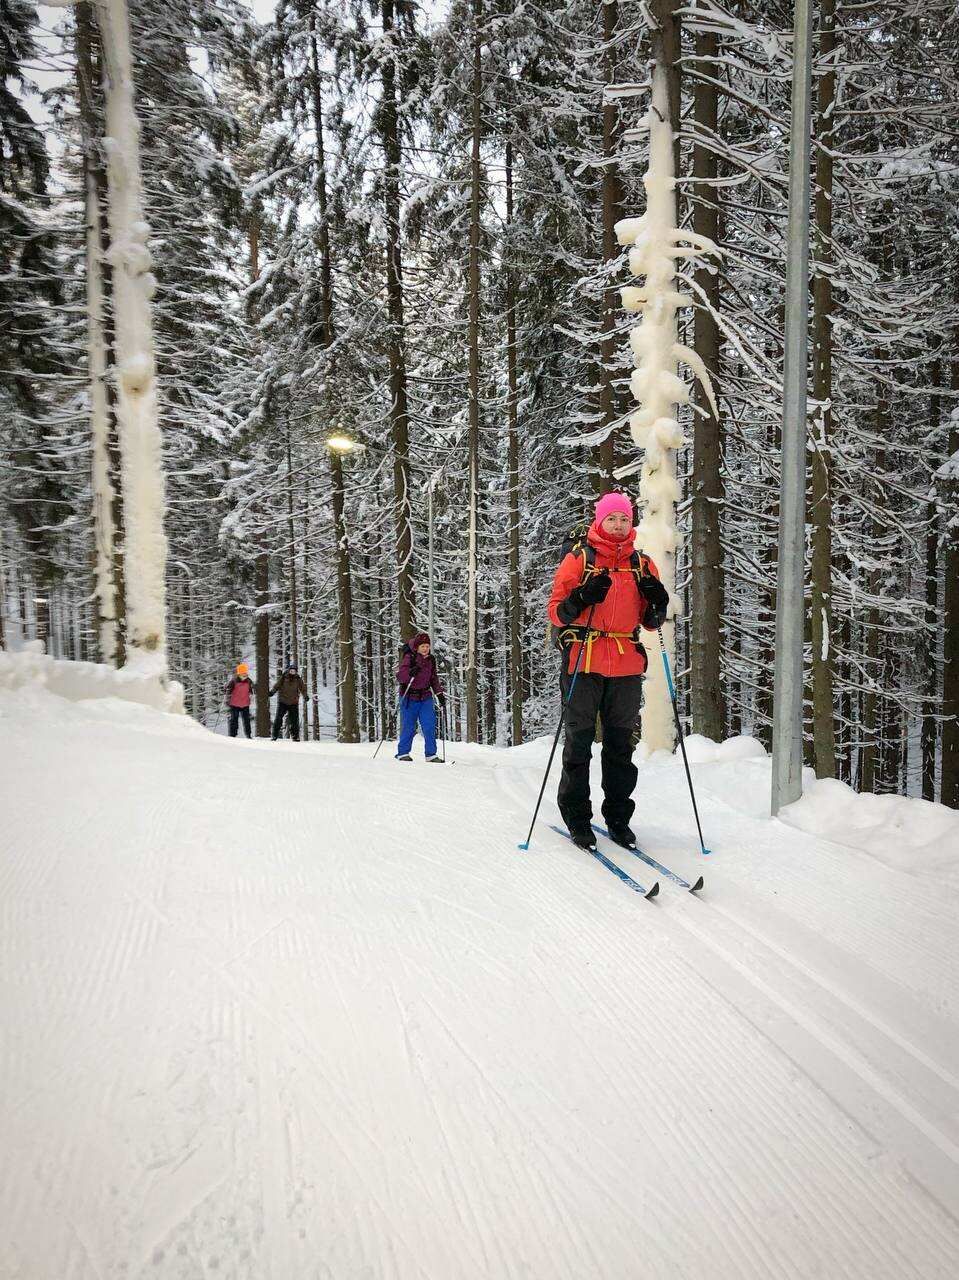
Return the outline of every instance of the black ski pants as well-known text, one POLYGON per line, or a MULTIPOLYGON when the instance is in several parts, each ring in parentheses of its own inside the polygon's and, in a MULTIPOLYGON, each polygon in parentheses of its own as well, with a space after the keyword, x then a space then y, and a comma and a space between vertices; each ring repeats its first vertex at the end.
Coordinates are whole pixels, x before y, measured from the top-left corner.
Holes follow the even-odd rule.
MULTIPOLYGON (((590 797, 589 770, 597 717, 602 725, 602 784, 604 795, 602 813, 608 825, 628 825, 635 807, 632 796, 639 774, 632 760, 634 747, 631 738, 641 709, 643 677, 638 675, 609 677, 593 673, 579 673, 567 713, 562 772, 558 793, 558 803, 564 819, 589 822, 592 816, 590 797)), ((561 681, 563 698, 568 696, 572 675, 564 670, 561 681)))
POLYGON ((288 718, 290 733, 294 740, 299 741, 300 734, 299 715, 299 703, 289 704, 278 701, 272 728, 272 737, 274 741, 278 740, 282 733, 284 717, 288 718))
POLYGON ((251 738, 251 720, 249 707, 237 707, 231 706, 229 709, 229 737, 238 737, 238 732, 239 722, 241 717, 246 738, 251 738))

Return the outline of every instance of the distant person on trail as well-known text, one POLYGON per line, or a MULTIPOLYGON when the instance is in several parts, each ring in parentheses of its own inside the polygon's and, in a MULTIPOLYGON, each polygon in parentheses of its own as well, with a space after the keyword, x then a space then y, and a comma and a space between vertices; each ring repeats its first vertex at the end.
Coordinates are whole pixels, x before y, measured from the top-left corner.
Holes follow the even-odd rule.
POLYGON ((290 733, 294 740, 299 741, 299 700, 306 697, 307 692, 305 684, 297 671, 296 665, 290 663, 270 690, 270 695, 278 694, 277 707, 272 726, 272 741, 278 740, 282 732, 284 718, 287 719, 290 733))
POLYGON ((410 752, 418 723, 425 740, 425 755, 428 762, 442 763, 437 755, 436 738, 437 715, 433 695, 441 706, 445 705, 445 695, 439 680, 436 663, 431 653, 431 642, 428 633, 419 633, 405 646, 397 674, 401 703, 401 731, 397 748, 396 759, 407 762, 413 760, 410 752))
POLYGON ((238 727, 241 717, 246 738, 251 738, 250 706, 253 686, 249 676, 248 664, 240 663, 235 670, 235 674, 228 683, 225 689, 226 702, 229 709, 229 736, 234 738, 238 736, 238 727))
POLYGON ((636 550, 632 503, 624 493, 606 493, 596 505, 594 522, 563 558, 556 572, 548 609, 564 659, 561 672, 561 688, 564 699, 568 697, 581 648, 585 646, 567 713, 562 773, 557 796, 561 814, 574 842, 582 848, 594 847, 589 772, 597 715, 602 727, 602 810, 611 838, 628 848, 636 842, 629 824, 635 807, 632 795, 639 774, 632 761, 632 735, 641 707, 643 676, 648 663, 640 629, 656 630, 666 619, 669 596, 651 559, 636 550))

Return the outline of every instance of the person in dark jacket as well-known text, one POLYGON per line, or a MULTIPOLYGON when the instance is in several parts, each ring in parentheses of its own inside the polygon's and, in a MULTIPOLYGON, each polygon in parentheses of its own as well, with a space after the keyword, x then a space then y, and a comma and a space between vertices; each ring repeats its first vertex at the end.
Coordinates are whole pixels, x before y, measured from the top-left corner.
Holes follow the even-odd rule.
POLYGON ((270 695, 277 694, 278 700, 272 728, 272 740, 276 741, 281 736, 284 718, 288 721, 290 733, 294 740, 299 741, 299 701, 307 696, 306 687, 294 664, 290 664, 279 677, 270 691, 270 695))
POLYGON ((225 690, 226 701, 229 709, 229 736, 234 738, 238 736, 239 721, 241 717, 246 738, 251 738, 250 706, 253 686, 249 676, 248 664, 240 663, 236 668, 235 674, 228 683, 225 690))
POLYGON ((436 663, 431 653, 431 642, 428 633, 419 633, 405 646, 397 674, 401 700, 401 730, 395 758, 402 761, 411 761, 411 749, 417 726, 421 728, 425 741, 425 754, 428 762, 440 762, 436 748, 436 709, 433 695, 441 705, 445 705, 445 696, 439 680, 436 663))

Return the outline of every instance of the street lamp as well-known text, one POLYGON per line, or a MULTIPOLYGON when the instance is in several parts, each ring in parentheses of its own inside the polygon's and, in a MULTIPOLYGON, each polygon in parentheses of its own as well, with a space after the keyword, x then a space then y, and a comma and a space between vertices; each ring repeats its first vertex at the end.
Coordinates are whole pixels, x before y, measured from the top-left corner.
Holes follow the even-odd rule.
POLYGON ((326 444, 329 451, 333 484, 333 509, 337 570, 339 677, 340 681, 340 715, 338 736, 340 741, 354 743, 359 741, 357 710, 352 609, 352 592, 344 514, 344 494, 342 464, 342 455, 364 447, 340 431, 327 438, 326 444))

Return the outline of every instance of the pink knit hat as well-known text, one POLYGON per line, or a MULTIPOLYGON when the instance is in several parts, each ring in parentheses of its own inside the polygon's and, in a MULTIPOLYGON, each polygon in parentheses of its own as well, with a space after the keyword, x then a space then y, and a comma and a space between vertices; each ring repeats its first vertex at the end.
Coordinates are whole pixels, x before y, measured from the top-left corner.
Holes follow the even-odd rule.
POLYGON ((610 515, 616 512, 625 514, 633 522, 633 509, 631 501, 625 494, 617 492, 608 492, 597 502, 595 510, 595 522, 597 527, 601 526, 604 520, 610 515))

